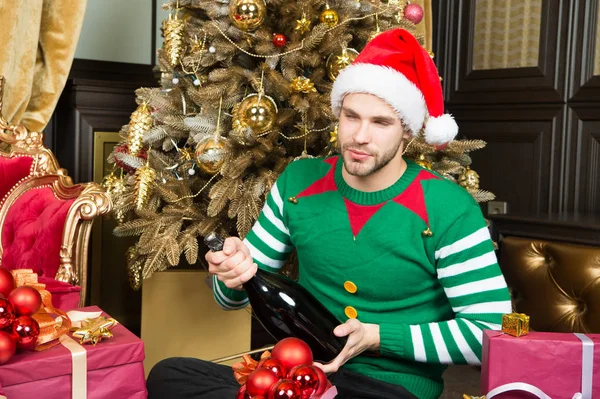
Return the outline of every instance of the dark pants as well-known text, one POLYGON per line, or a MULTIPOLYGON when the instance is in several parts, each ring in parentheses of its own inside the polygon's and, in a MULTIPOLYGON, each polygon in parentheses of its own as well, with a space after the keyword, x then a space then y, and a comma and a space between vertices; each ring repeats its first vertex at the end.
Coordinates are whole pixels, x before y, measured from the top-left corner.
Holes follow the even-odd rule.
MULTIPOLYGON (((212 363, 193 358, 170 358, 159 362, 151 371, 147 381, 148 399, 234 399, 240 386, 234 378, 231 367, 212 363)), ((332 384, 336 386, 338 393, 336 399, 414 399, 417 398, 401 386, 386 383, 355 373, 341 369, 337 372, 328 376, 332 384)))

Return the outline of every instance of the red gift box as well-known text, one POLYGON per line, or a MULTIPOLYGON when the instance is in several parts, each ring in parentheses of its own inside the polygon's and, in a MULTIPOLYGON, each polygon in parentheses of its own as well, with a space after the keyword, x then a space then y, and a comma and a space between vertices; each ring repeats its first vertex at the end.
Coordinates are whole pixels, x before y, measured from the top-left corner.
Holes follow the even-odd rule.
POLYGON ((553 399, 570 399, 580 392, 582 399, 591 399, 591 394, 600 394, 600 334, 585 334, 532 332, 520 337, 511 336, 498 331, 485 330, 483 337, 481 384, 482 393, 489 399, 493 397, 500 399, 529 399, 533 397, 549 397, 553 399))
MULTIPOLYGON (((20 351, 8 362, 0 367, 0 392, 4 392, 7 399, 37 399, 42 397, 46 399, 82 398, 93 399, 139 399, 147 397, 143 364, 144 357, 144 346, 142 341, 119 323, 111 331, 114 337, 100 341, 96 346, 88 345, 80 345, 76 339, 64 337, 60 340, 68 343, 58 345, 42 352, 20 351), (86 360, 83 368, 73 370, 73 356, 67 345, 79 349, 84 348, 86 360), (86 388, 76 396, 72 395, 74 380, 76 389, 81 386, 80 376, 84 377, 86 388)), ((96 312, 101 311, 97 306, 78 309, 85 312, 96 312)))

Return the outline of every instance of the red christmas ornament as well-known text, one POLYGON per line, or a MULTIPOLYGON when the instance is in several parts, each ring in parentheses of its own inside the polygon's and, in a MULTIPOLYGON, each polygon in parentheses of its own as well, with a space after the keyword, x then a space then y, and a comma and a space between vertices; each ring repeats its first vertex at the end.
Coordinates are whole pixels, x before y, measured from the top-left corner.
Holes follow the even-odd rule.
POLYGON ((250 398, 252 399, 265 399, 265 397, 263 396, 256 396, 254 397, 250 398))
POLYGON ((274 34, 273 37, 273 44, 277 47, 281 48, 285 47, 287 43, 287 39, 285 35, 281 34, 274 34))
POLYGON ((279 360, 287 370, 289 370, 298 365, 313 365, 313 355, 311 349, 305 342, 300 339, 292 337, 288 337, 278 342, 274 347, 271 353, 272 358, 279 360))
POLYGON ((35 314, 40 308, 42 304, 41 294, 34 288, 27 286, 22 286, 15 289, 10 293, 9 298, 13 305, 15 310, 15 313, 20 316, 29 316, 35 314))
POLYGON ((21 349, 34 349, 40 330, 38 322, 30 316, 21 316, 16 318, 12 325, 11 335, 16 339, 17 343, 17 347, 21 349))
POLYGON ((268 399, 302 399, 300 389, 293 381, 289 380, 280 380, 270 390, 268 395, 268 399))
POLYGON ((279 379, 284 379, 287 375, 287 371, 283 365, 279 360, 272 358, 265 358, 258 363, 257 368, 261 368, 260 367, 268 369, 276 375, 279 379))
POLYGON ((416 24, 420 23, 423 18, 424 13, 423 9, 420 5, 413 3, 406 5, 404 9, 404 18, 415 24, 416 24))
POLYGON ((16 316, 15 313, 14 308, 12 304, 8 299, 0 297, 0 330, 2 330, 10 328, 16 316))
POLYGON ((0 267, 0 296, 8 297, 10 293, 15 287, 14 279, 12 275, 6 268, 0 267))
POLYGON ((308 399, 312 397, 320 386, 319 376, 312 365, 301 365, 293 368, 290 372, 288 378, 292 381, 299 387, 302 399, 308 399))
POLYGON ((279 379, 273 372, 265 368, 256 368, 248 377, 246 384, 247 389, 247 393, 250 397, 262 395, 263 396, 267 395, 270 389, 279 379))
POLYGON ((317 389, 315 393, 315 396, 319 396, 323 394, 328 388, 329 384, 329 380, 328 380, 326 375, 321 368, 315 366, 311 366, 317 374, 319 379, 319 384, 317 389))
POLYGON ((236 399, 249 399, 249 397, 247 394, 247 388, 245 384, 241 386, 236 395, 236 399))
POLYGON ((0 331, 0 365, 5 363, 15 354, 16 350, 16 342, 12 336, 8 332, 4 331, 0 331))

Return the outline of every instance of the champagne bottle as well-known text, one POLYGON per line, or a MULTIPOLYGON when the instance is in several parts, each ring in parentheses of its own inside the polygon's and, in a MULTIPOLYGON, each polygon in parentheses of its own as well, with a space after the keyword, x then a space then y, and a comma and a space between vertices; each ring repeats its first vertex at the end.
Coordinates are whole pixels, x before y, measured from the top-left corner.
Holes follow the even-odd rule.
MULTIPOLYGON (((287 337, 296 337, 306 342, 312 350, 314 359, 325 363, 332 361, 341 351, 347 342, 347 337, 338 337, 333 334, 333 329, 341 323, 333 314, 306 289, 298 283, 282 275, 266 271, 259 268, 256 273, 250 280, 243 284, 248 296, 250 304, 258 320, 263 326, 277 341, 287 337)), ((215 252, 223 249, 224 240, 212 233, 205 238, 205 243, 211 251, 215 252)))

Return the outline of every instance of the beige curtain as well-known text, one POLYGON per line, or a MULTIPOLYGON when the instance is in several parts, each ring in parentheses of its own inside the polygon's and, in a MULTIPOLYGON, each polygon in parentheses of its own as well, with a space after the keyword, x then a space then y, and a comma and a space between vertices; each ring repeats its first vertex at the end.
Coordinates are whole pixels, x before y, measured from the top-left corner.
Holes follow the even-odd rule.
POLYGON ((2 0, 0 4, 0 75, 5 76, 4 93, 2 114, 7 121, 13 124, 21 124, 31 131, 42 131, 52 115, 69 73, 83 22, 87 0, 2 0))
POLYGON ((473 56, 473 70, 514 68, 534 66, 538 66, 539 46, 541 22, 542 0, 477 0, 475 12, 475 26, 473 56))

